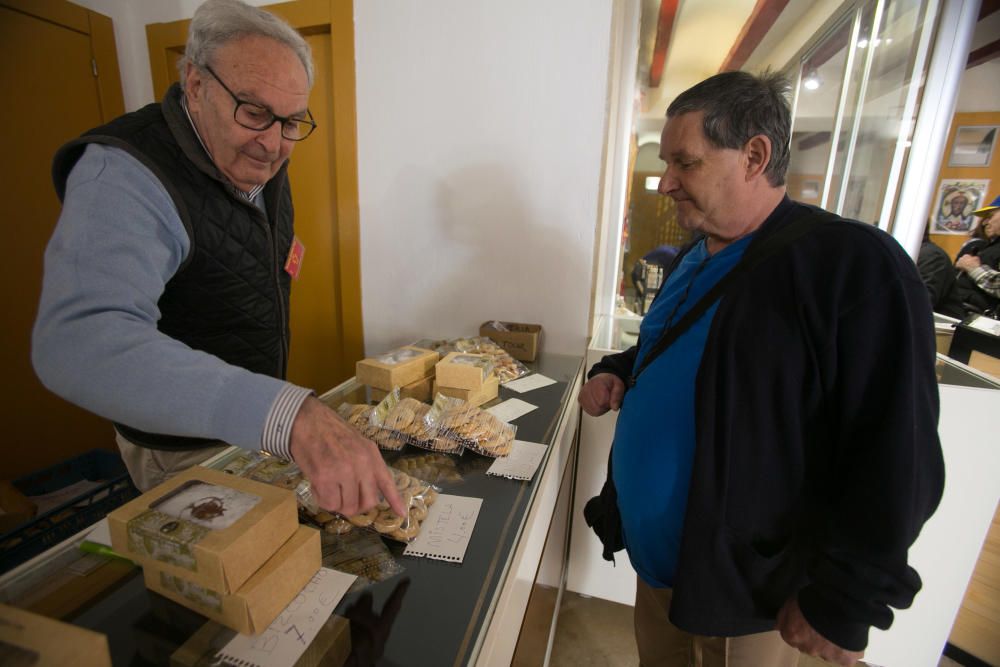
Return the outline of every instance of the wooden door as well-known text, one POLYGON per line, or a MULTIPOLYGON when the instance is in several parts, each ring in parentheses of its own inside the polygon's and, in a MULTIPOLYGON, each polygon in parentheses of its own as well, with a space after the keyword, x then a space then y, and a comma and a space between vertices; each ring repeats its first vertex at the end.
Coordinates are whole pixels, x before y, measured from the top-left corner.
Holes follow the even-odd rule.
MULTIPOLYGON (((361 316, 357 184, 355 95, 352 3, 334 0, 301 0, 266 7, 298 29, 314 49, 315 81, 309 104, 318 125, 316 132, 294 148, 289 169, 292 186, 296 232, 306 248, 300 279, 292 285, 289 381, 323 392, 353 375, 355 362, 363 356, 363 337, 361 316)), ((177 62, 182 55, 190 20, 147 26, 155 95, 161 99, 170 84, 178 80, 177 62)))
POLYGON ((115 449, 111 424, 49 393, 35 376, 30 361, 30 338, 40 296, 44 250, 61 210, 49 176, 52 157, 59 146, 83 132, 123 113, 124 108, 111 19, 61 0, 0 0, 0 90, 5 91, 5 102, 0 105, 0 136, 6 157, 0 164, 0 172, 5 210, 2 220, 8 256, 0 264, 0 282, 4 287, 4 325, 0 329, 0 366, 3 370, 4 461, 0 478, 12 479, 94 448, 115 449))

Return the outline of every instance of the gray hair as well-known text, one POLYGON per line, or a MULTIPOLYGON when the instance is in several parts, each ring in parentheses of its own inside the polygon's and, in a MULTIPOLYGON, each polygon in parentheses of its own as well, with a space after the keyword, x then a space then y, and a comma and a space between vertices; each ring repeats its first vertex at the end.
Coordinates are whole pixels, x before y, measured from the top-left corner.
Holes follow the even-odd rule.
POLYGON ((310 46, 295 29, 275 15, 237 0, 206 0, 195 12, 190 24, 189 33, 184 55, 178 63, 181 87, 185 85, 187 62, 202 67, 209 65, 216 50, 231 40, 246 36, 255 35, 267 37, 286 45, 297 55, 305 70, 309 87, 313 85, 314 73, 310 46))
POLYGON ((697 84, 680 95, 670 104, 666 114, 668 118, 691 112, 704 111, 703 131, 709 142, 717 148, 740 149, 754 136, 763 135, 769 138, 771 145, 771 157, 765 171, 768 182, 775 187, 783 185, 789 162, 791 114, 788 99, 790 84, 782 74, 766 71, 757 76, 743 71, 731 71, 715 75, 697 84))

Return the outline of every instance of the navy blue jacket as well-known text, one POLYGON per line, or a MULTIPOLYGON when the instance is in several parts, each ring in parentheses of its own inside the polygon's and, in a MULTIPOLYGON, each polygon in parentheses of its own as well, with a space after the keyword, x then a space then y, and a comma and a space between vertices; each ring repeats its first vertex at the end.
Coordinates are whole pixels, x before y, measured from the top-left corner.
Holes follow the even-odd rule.
MULTIPOLYGON (((794 594, 807 620, 822 635, 845 649, 863 650, 870 625, 886 629, 893 620, 892 608, 907 608, 921 585, 917 572, 907 565, 907 550, 940 500, 944 479, 943 459, 937 432, 939 406, 935 367, 935 340, 929 299, 913 262, 893 238, 873 226, 840 218, 819 209, 786 200, 784 215, 773 216, 758 231, 747 251, 798 216, 815 220, 814 229, 753 269, 726 292, 713 319, 696 381, 696 449, 670 616, 679 628, 701 635, 735 636, 773 629, 778 608, 794 594)), ((628 378, 638 347, 596 363, 589 376, 606 371, 628 378)))

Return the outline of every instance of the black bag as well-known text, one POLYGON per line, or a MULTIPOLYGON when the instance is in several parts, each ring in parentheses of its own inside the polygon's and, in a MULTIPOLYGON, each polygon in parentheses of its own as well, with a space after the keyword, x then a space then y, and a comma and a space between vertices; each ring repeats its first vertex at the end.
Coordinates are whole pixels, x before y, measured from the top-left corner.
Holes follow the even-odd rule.
POLYGON ((617 504, 617 492, 613 482, 611 455, 609 451, 608 469, 607 477, 599 495, 591 498, 585 505, 583 512, 585 521, 593 530, 603 545, 602 559, 614 562, 614 553, 623 549, 624 545, 621 528, 621 519, 617 504))
MULTIPOLYGON (((812 229, 817 222, 811 216, 804 219, 792 220, 787 226, 762 241, 759 246, 749 248, 739 263, 710 289, 674 326, 665 329, 641 364, 626 381, 626 391, 635 385, 637 377, 717 300, 729 286, 751 269, 789 243, 812 229)), ((617 504, 617 491, 613 482, 612 463, 613 452, 609 452, 607 477, 599 495, 591 498, 584 506, 584 519, 600 540, 603 546, 602 559, 614 562, 614 553, 624 548, 620 514, 617 504)), ((671 265, 671 269, 676 267, 684 253, 680 253, 671 265)))

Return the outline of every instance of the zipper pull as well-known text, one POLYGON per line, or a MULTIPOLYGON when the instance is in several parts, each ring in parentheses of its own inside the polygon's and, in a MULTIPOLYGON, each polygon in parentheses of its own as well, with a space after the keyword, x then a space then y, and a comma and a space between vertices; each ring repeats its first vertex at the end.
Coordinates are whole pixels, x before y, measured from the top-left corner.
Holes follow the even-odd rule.
POLYGON ((626 383, 628 388, 634 388, 636 384, 637 380, 635 376, 631 375, 628 378, 626 383))

